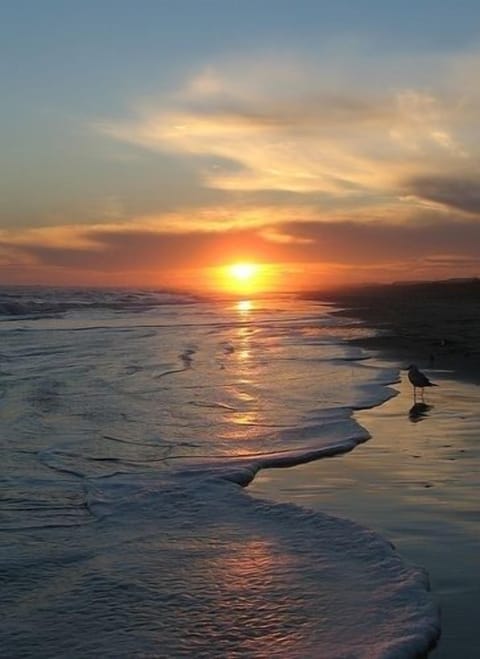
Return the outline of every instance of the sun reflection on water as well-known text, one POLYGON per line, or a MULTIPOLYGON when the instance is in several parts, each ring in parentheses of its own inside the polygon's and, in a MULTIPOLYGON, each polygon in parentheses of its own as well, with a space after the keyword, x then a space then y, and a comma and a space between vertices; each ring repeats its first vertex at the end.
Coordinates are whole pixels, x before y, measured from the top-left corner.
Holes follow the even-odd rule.
POLYGON ((236 303, 236 308, 239 313, 243 316, 244 316, 253 309, 253 304, 251 300, 245 299, 241 300, 236 303))
POLYGON ((237 333, 237 343, 238 347, 236 352, 238 358, 242 365, 246 366, 248 361, 251 359, 251 332, 249 327, 239 327, 237 333))

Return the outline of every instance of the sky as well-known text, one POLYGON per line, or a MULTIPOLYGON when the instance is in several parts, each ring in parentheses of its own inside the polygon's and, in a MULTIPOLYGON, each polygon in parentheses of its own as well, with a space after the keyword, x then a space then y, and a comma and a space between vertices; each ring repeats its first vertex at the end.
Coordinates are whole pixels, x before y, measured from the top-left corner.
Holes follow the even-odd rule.
POLYGON ((279 290, 324 288, 341 284, 479 276, 480 272, 480 85, 480 4, 476 1, 386 0, 128 0, 5 0, 0 6, 0 284, 144 286, 227 290, 246 286, 279 290), (256 264, 256 276, 235 279, 234 263, 256 264))

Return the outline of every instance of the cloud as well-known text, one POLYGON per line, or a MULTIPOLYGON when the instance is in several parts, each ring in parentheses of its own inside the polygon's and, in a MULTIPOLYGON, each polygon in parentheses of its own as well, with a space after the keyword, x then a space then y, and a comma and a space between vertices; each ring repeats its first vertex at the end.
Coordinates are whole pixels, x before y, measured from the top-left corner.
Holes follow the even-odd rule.
POLYGON ((433 175, 414 177, 407 181, 406 185, 410 193, 417 196, 421 199, 434 202, 454 209, 477 215, 480 215, 480 174, 476 178, 471 175, 457 176, 433 175))
POLYGON ((230 192, 276 192, 315 195, 322 201, 338 208, 354 200, 360 204, 380 205, 387 197, 396 202, 402 194, 402 182, 408 178, 428 177, 439 166, 447 172, 470 167, 477 156, 469 135, 476 133, 474 108, 480 109, 480 97, 465 86, 465 78, 472 75, 472 59, 480 60, 477 54, 453 55, 449 57, 387 58, 379 62, 364 53, 347 52, 343 57, 330 53, 313 61, 273 56, 254 62, 253 58, 230 60, 217 67, 210 67, 188 81, 160 103, 140 108, 133 119, 121 121, 105 121, 96 128, 116 139, 135 144, 147 149, 182 154, 198 163, 204 186, 230 192), (205 168, 201 158, 211 160, 211 166, 205 168))
POLYGON ((67 281, 152 281, 163 281, 176 271, 207 268, 241 258, 282 264, 301 279, 302 271, 342 277, 385 280, 472 272, 478 267, 480 195, 477 187, 479 148, 476 138, 480 101, 476 78, 480 57, 477 52, 438 55, 392 56, 379 60, 364 52, 330 44, 313 59, 274 54, 226 59, 203 69, 161 98, 135 104, 130 117, 97 121, 92 127, 117 148, 135 145, 135 166, 115 171, 116 185, 96 197, 102 203, 79 207, 71 220, 59 218, 57 227, 0 233, 0 261, 5 269, 51 272, 67 281), (84 207, 89 226, 82 226, 79 217, 84 207))
MULTIPOLYGON (((298 267, 308 273, 323 272, 339 280, 355 280, 412 278, 438 275, 451 277, 452 271, 474 276, 479 268, 480 223, 463 219, 459 216, 446 217, 440 222, 430 213, 420 213, 407 223, 339 221, 295 221, 244 228, 235 227, 181 232, 177 230, 161 231, 146 227, 119 226, 67 229, 61 241, 52 227, 50 236, 46 229, 41 236, 36 232, 19 237, 3 235, 0 244, 3 265, 61 273, 65 281, 91 281, 96 279, 99 283, 133 281, 168 283, 175 279, 175 273, 197 272, 196 283, 200 286, 206 269, 240 260, 249 260, 265 263, 278 263, 286 272, 289 268, 298 267)), ((306 286, 307 275, 296 282, 299 286, 306 286)))
POLYGON ((464 259, 474 259, 478 267, 480 263, 478 252, 478 246, 480 239, 480 223, 473 221, 463 221, 457 217, 451 217, 440 222, 429 214, 419 214, 406 223, 394 224, 383 221, 360 223, 353 221, 290 222, 282 225, 283 235, 292 237, 290 241, 285 241, 290 260, 296 260, 342 263, 348 266, 362 265, 367 267, 377 264, 387 267, 389 263, 402 261, 411 264, 416 264, 421 260, 438 258, 445 255, 459 263, 464 259))

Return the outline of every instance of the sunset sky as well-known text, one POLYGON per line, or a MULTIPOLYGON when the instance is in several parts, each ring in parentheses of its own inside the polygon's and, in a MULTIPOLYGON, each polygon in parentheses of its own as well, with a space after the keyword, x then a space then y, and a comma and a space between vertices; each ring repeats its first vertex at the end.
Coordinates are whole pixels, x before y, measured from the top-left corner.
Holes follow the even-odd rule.
POLYGON ((480 274, 480 2, 456 0, 381 0, 128 0, 6 0, 0 8, 1 78, 0 283, 214 287, 227 288, 232 263, 257 264, 260 287, 277 289, 314 288, 342 283, 474 276, 480 274))

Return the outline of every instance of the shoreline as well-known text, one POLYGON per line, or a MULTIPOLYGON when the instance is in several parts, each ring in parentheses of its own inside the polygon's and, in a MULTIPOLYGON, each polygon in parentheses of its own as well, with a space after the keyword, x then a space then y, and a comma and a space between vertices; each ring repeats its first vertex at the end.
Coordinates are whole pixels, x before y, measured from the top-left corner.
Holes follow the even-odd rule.
POLYGON ((433 659, 474 659, 480 655, 480 642, 476 633, 477 612, 480 601, 480 577, 477 566, 480 549, 480 519, 476 494, 478 490, 480 412, 477 408, 479 377, 475 340, 480 334, 479 314, 463 302, 455 306, 451 300, 437 302, 435 314, 418 298, 409 296, 403 305, 387 308, 388 294, 384 289, 381 296, 364 295, 362 302, 348 305, 345 297, 334 302, 343 308, 332 312, 361 320, 369 327, 380 329, 380 335, 351 342, 367 351, 379 366, 402 368, 414 360, 440 387, 425 392, 425 402, 413 404, 411 387, 404 371, 400 370, 400 381, 392 386, 398 394, 375 408, 354 411, 354 419, 371 434, 371 439, 350 452, 331 460, 322 460, 287 470, 273 469, 260 472, 248 488, 253 496, 291 503, 339 517, 345 517, 374 530, 392 543, 403 558, 428 572, 433 598, 441 608, 442 634, 436 646, 427 655, 433 659), (436 343, 440 331, 449 327, 446 342, 436 343), (466 315, 471 316, 466 333, 461 332, 466 315), (431 361, 431 347, 436 350, 431 361), (406 305, 410 312, 405 316, 406 305))
POLYGON ((456 378, 480 385, 480 279, 468 282, 440 282, 420 284, 406 284, 366 286, 334 292, 309 294, 306 298, 329 302, 337 307, 330 313, 360 320, 368 327, 378 331, 375 336, 351 340, 351 344, 377 353, 400 368, 404 368, 413 361, 422 369, 432 369, 443 372, 452 372, 456 378))
POLYGON ((441 612, 441 637, 427 655, 433 659, 476 659, 480 654, 480 640, 476 632, 477 611, 480 600, 480 576, 477 568, 480 549, 480 519, 477 500, 480 451, 477 432, 480 427, 480 411, 472 421, 466 413, 471 405, 475 385, 445 378, 435 394, 427 397, 426 410, 417 419, 410 416, 412 394, 407 380, 403 378, 396 388, 399 394, 377 407, 354 412, 355 419, 371 433, 371 439, 340 456, 287 469, 262 470, 248 488, 253 496, 274 501, 294 503, 304 508, 351 520, 378 533, 393 545, 403 559, 427 572, 433 597, 441 612))

